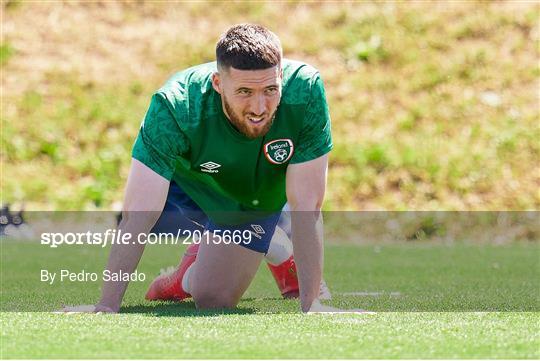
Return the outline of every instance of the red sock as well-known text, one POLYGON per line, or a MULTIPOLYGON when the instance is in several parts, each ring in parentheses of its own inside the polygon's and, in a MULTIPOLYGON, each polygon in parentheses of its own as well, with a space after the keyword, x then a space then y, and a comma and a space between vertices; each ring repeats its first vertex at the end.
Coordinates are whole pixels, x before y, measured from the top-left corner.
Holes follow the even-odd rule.
POLYGON ((274 278, 283 297, 288 298, 297 298, 299 295, 299 286, 296 267, 292 254, 287 260, 278 265, 272 265, 268 262, 267 264, 274 278))

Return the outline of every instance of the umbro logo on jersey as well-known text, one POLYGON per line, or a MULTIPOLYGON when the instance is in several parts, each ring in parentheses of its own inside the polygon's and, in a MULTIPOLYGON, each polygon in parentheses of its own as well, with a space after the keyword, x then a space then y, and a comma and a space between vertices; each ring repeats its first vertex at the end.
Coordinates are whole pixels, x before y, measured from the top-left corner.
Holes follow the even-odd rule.
POLYGON ((252 234, 258 238, 260 239, 262 238, 261 235, 266 233, 263 227, 257 224, 251 224, 251 228, 253 229, 252 234))
POLYGON ((217 168, 221 167, 221 165, 217 163, 210 161, 208 162, 203 163, 200 165, 202 173, 203 172, 212 173, 218 173, 219 171, 217 168))
POLYGON ((275 164, 282 164, 288 161, 292 156, 294 152, 294 148, 292 140, 288 139, 277 139, 264 144, 264 152, 267 159, 270 163, 275 164))

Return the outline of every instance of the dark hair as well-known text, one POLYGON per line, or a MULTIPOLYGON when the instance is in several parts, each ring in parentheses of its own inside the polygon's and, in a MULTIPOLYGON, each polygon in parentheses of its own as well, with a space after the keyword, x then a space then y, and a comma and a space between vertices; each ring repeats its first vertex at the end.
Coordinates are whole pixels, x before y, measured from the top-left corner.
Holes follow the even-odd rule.
POLYGON ((216 46, 216 57, 218 66, 227 68, 231 67, 241 70, 256 70, 267 69, 281 64, 282 49, 280 40, 275 34, 262 26, 253 24, 239 24, 231 27, 221 36, 216 46))

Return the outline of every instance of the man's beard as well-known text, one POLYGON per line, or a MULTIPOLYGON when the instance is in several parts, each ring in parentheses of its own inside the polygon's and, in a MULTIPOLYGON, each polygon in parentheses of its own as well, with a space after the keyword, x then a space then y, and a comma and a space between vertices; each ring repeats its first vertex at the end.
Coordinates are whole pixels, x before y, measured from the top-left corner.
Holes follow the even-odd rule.
POLYGON ((250 139, 254 139, 265 135, 270 129, 273 124, 277 108, 271 116, 269 121, 260 128, 251 128, 245 119, 245 116, 238 116, 232 109, 224 95, 222 95, 225 109, 228 116, 229 120, 236 129, 245 136, 250 139))

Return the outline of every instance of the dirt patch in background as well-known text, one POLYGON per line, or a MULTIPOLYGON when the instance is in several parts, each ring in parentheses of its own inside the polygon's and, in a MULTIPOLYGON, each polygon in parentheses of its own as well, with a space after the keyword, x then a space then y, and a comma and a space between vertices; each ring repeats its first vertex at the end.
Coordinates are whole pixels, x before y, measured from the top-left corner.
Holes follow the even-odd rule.
MULTIPOLYGON (((313 19, 314 14, 322 14, 336 22, 336 27, 347 18, 360 22, 377 14, 394 14, 404 8, 396 3, 344 3, 339 5, 330 3, 282 3, 254 4, 242 3, 222 4, 198 2, 118 2, 114 1, 68 2, 54 1, 50 2, 2 1, 2 44, 9 44, 14 53, 12 59, 3 65, 2 89, 5 95, 16 95, 27 89, 45 90, 48 74, 52 72, 77 73, 80 80, 111 84, 133 78, 143 81, 158 78, 162 81, 166 78, 160 64, 161 52, 178 53, 182 47, 193 47, 215 43, 218 34, 232 24, 249 20, 266 24, 283 24, 284 28, 273 28, 282 39, 286 57, 302 59, 324 69, 327 79, 337 79, 348 72, 338 48, 334 44, 324 49, 305 49, 310 37, 316 37, 319 19, 313 19), (295 21, 284 24, 284 15, 295 21)), ((422 1, 408 3, 405 8, 417 8, 422 13, 428 6, 435 15, 475 11, 474 3, 436 3, 429 4, 422 1)), ((497 2, 496 7, 501 11, 521 12, 535 5, 531 2, 497 2)), ((484 4, 485 7, 495 7, 495 4, 484 4)))
POLYGON ((8 44, 13 49, 14 57, 5 64, 2 84, 5 95, 17 95, 26 89, 47 86, 47 73, 54 72, 78 73, 81 80, 99 83, 108 83, 125 80, 135 77, 141 80, 153 78, 159 69, 159 64, 155 61, 166 46, 178 40, 189 38, 192 42, 201 41, 208 36, 215 37, 215 25, 210 29, 204 20, 191 21, 190 6, 164 6, 110 2, 74 3, 53 2, 47 3, 3 3, 2 36, 2 44, 8 44))

